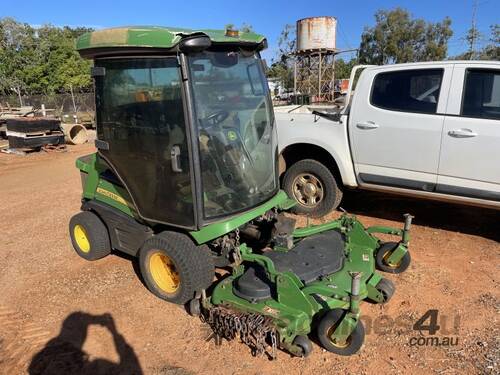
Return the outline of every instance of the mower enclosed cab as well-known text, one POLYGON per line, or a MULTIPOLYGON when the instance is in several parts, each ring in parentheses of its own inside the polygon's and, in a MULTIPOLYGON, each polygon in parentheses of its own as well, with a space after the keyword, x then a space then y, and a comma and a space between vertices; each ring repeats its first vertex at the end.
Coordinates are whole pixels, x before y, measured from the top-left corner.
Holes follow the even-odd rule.
POLYGON ((364 227, 355 217, 344 214, 336 221, 296 229, 294 219, 283 213, 294 204, 279 188, 277 164, 278 156, 275 124, 269 92, 259 51, 267 47, 265 37, 254 33, 241 33, 235 30, 193 30, 159 27, 127 27, 95 31, 81 36, 76 44, 81 55, 94 60, 97 137, 97 153, 77 159, 77 167, 81 170, 83 188, 82 211, 70 220, 71 241, 78 254, 88 260, 96 260, 117 250, 138 257, 144 282, 155 295, 168 301, 186 305, 192 314, 199 315, 211 326, 218 338, 240 338, 257 354, 266 352, 273 358, 277 347, 296 355, 306 356, 313 348, 307 336, 315 329, 321 343, 327 350, 344 355, 355 353, 363 344, 364 332, 360 319, 360 302, 366 298, 379 303, 387 302, 394 292, 392 283, 378 274, 374 269, 395 273, 403 272, 409 265, 408 236, 411 217, 407 216, 404 228, 364 227), (399 236, 396 242, 383 243, 373 235, 377 232, 399 236))

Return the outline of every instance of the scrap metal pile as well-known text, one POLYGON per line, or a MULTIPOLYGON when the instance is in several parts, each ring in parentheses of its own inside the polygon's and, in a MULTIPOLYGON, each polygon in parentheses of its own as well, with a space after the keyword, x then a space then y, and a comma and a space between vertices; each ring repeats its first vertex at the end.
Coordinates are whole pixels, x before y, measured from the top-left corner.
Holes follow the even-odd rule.
POLYGON ((48 116, 30 106, 15 108, 9 108, 0 112, 0 137, 8 140, 8 148, 3 152, 23 153, 30 150, 38 150, 42 149, 51 150, 60 150, 65 148, 65 143, 76 144, 81 144, 86 142, 88 138, 85 127, 79 124, 61 124, 61 120, 53 116, 48 116))

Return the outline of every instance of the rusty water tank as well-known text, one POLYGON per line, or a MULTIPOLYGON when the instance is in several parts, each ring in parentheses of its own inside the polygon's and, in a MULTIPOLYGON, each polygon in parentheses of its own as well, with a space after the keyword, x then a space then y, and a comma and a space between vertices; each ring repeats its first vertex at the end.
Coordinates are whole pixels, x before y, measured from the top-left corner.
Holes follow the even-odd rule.
POLYGON ((320 17, 311 17, 298 20, 296 26, 296 30, 297 52, 301 52, 327 49, 332 50, 336 48, 336 26, 337 22, 336 18, 329 16, 324 16, 320 17))

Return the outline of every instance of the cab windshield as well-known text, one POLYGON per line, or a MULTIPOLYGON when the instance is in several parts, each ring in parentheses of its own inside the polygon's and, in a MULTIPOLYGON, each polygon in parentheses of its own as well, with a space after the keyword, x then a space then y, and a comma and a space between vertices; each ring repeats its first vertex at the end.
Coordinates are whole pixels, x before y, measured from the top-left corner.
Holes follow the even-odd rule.
POLYGON ((271 105, 269 101, 268 90, 260 59, 257 54, 245 52, 214 52, 207 51, 189 56, 190 81, 194 105, 194 113, 198 134, 202 179, 204 214, 207 219, 237 212, 258 205, 271 197, 277 190, 276 164, 277 148, 271 105))

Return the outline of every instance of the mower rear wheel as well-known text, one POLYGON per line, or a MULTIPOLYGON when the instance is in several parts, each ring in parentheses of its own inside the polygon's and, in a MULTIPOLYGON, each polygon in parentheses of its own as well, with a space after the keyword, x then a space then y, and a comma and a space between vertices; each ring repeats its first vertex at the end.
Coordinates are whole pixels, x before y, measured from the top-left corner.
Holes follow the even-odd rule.
POLYGON ((326 314, 319 323, 317 331, 319 341, 325 349, 336 354, 344 356, 349 356, 355 354, 361 347, 364 341, 365 333, 364 327, 361 321, 358 321, 356 326, 344 343, 336 342, 334 338, 331 337, 344 317, 345 311, 341 309, 333 309, 326 314))
POLYGON ((209 250, 204 246, 196 246, 188 236, 175 232, 169 232, 165 231, 145 241, 140 251, 139 259, 141 274, 148 289, 159 298, 178 304, 184 304, 193 298, 197 292, 207 288, 212 282, 214 274, 214 265, 209 250))
POLYGON ((381 271, 389 273, 398 274, 404 272, 409 266, 411 262, 411 257, 409 251, 407 251, 401 260, 395 265, 391 265, 387 263, 387 260, 392 253, 397 247, 399 243, 393 242, 389 242, 381 245, 376 254, 376 268, 381 271))
POLYGON ((111 248, 109 234, 106 226, 97 215, 89 211, 83 211, 73 216, 70 221, 69 226, 70 237, 73 246, 78 255, 87 260, 91 261, 103 258, 111 253, 111 248))

